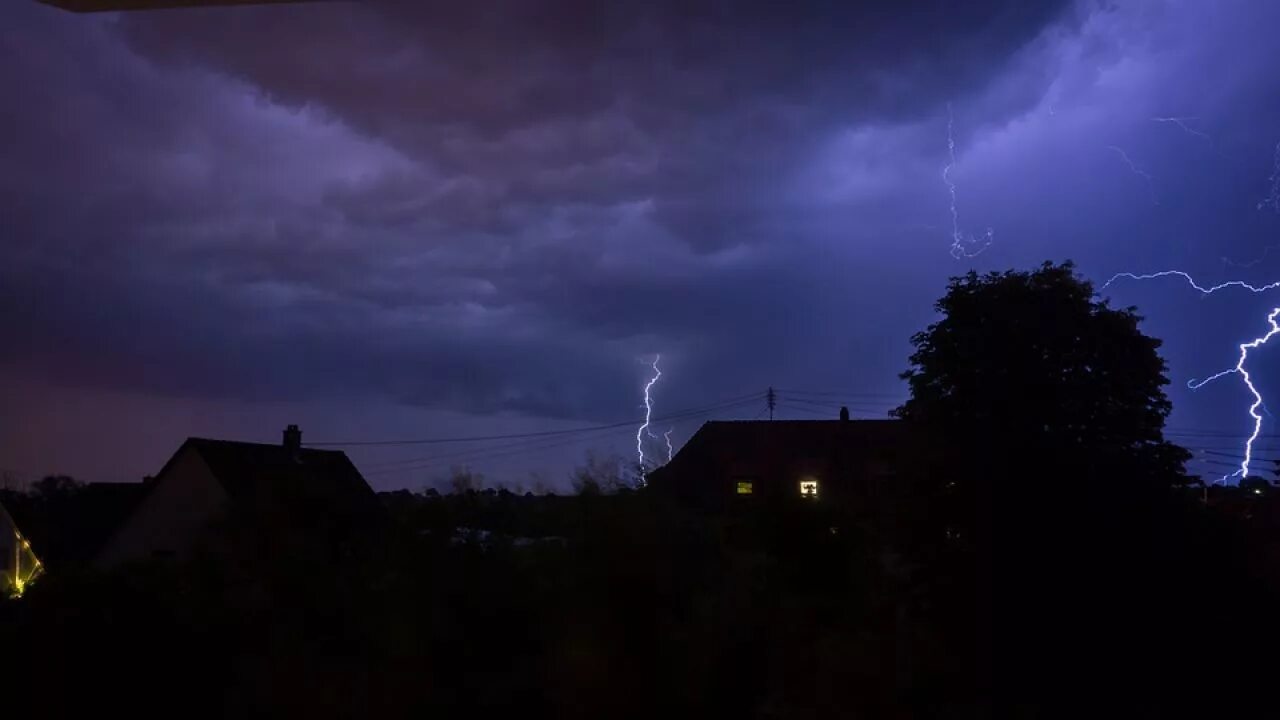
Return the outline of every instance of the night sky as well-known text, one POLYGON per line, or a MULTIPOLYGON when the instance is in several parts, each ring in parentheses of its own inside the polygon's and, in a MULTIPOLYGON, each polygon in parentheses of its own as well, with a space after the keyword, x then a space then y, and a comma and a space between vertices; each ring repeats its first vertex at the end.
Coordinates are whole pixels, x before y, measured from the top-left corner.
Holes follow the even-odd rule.
MULTIPOLYGON (((19 479, 65 471, 85 480, 131 480, 156 471, 188 434, 276 442, 285 423, 301 424, 305 441, 423 438, 547 431, 634 419, 654 353, 663 355, 654 414, 703 407, 775 386, 849 401, 858 416, 881 416, 901 398, 910 335, 929 323, 949 275, 1070 259, 1100 284, 1117 272, 1191 271, 1201 283, 1280 280, 1280 180, 1280 56, 1274 41, 1280 3, 1240 0, 1091 3, 892 1, 816 4, 804 11, 775 3, 586 3, 382 3, 248 7, 84 16, 9 0, 0 32, 0 390, 0 466, 19 479), (956 259, 947 183, 949 113, 957 163, 951 172, 960 233, 993 241, 979 256, 956 259)), ((1280 295, 1228 290, 1208 298, 1174 278, 1116 283, 1105 291, 1117 305, 1137 305, 1170 364, 1173 439, 1202 451, 1192 470, 1221 475, 1251 428, 1248 392, 1234 375, 1192 393, 1185 383, 1235 365, 1239 343, 1261 334, 1280 295)), ((635 455, 633 429, 575 442, 518 446, 489 458, 462 455, 463 445, 351 449, 375 488, 422 487, 461 461, 499 481, 557 486, 588 448, 635 455)), ((1280 353, 1258 351, 1249 365, 1264 397, 1280 392, 1280 353)), ((655 426, 680 444, 703 417, 655 426)), ((763 401, 724 410, 716 417, 757 417, 763 401)), ((824 415, 821 405, 792 403, 782 417, 824 415)), ((1280 439, 1263 438, 1259 456, 1280 458, 1280 439)))

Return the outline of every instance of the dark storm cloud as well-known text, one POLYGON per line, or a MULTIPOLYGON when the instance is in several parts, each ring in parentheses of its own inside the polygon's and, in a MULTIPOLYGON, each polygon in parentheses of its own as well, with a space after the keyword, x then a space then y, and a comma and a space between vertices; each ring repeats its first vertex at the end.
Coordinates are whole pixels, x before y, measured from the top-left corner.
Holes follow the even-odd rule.
POLYGON ((457 182, 462 206, 490 223, 521 223, 519 208, 531 205, 535 211, 557 203, 607 205, 651 197, 658 222, 701 251, 749 240, 768 211, 776 179, 819 134, 837 124, 907 116, 980 84, 1057 11, 1053 3, 954 3, 937 0, 903 3, 834 3, 797 9, 788 4, 657 3, 610 5, 569 2, 503 6, 442 5, 389 1, 356 5, 259 9, 235 16, 210 12, 129 16, 126 29, 135 46, 152 58, 221 68, 264 89, 274 101, 294 106, 321 105, 366 134, 387 141, 432 171, 402 178, 411 193, 433 195, 440 180, 457 182))
POLYGON ((827 128, 875 118, 888 123, 982 82, 1055 13, 1049 6, 918 3, 780 9, 650 4, 642 9, 602 9, 590 3, 430 10, 417 3, 388 3, 159 13, 90 20, 26 6, 3 36, 7 175, 4 191, 11 262, 6 268, 4 320, 14 336, 3 357, 61 380, 174 394, 271 398, 323 393, 382 393, 412 403, 479 410, 517 409, 547 415, 615 414, 632 403, 633 358, 656 350, 687 351, 691 366, 733 354, 736 341, 789 338, 795 325, 779 313, 816 297, 804 289, 820 260, 787 225, 796 204, 778 186, 827 128))
MULTIPOLYGON (((1280 124, 1271 33, 1280 9, 1243 0, 1072 4, 942 2, 724 5, 556 3, 435 7, 386 1, 83 17, 24 3, 0 32, 1 219, 6 263, 0 267, 0 363, 62 382, 184 397, 319 398, 380 397, 425 407, 611 420, 634 413, 644 358, 663 352, 665 409, 697 405, 772 384, 894 393, 911 332, 927 323, 948 274, 1073 256, 1092 277, 1182 265, 1211 279, 1269 279, 1272 266, 1224 267, 1221 257, 1252 261, 1280 240, 1280 215, 1256 206, 1267 191, 1280 124), (953 227, 940 170, 946 161, 948 104, 956 143, 957 212, 962 233, 994 227, 997 242, 980 257, 957 265, 947 253, 953 227), (1182 116, 1204 137, 1152 118, 1182 116), (1112 146, 1123 149, 1149 180, 1122 164, 1112 146)), ((1180 383, 1234 362, 1234 346, 1265 320, 1265 298, 1232 296, 1203 301, 1178 286, 1117 286, 1108 290, 1118 301, 1142 303, 1151 331, 1166 338, 1179 414, 1191 407, 1200 425, 1240 418, 1234 385, 1189 395, 1180 383)))

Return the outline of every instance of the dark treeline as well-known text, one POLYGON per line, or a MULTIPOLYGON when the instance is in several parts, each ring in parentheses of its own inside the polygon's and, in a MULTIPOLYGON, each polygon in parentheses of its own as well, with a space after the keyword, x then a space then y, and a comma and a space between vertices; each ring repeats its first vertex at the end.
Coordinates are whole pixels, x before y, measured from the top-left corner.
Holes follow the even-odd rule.
POLYGON ((110 573, 51 572, 17 601, 0 604, 0 653, 7 698, 50 716, 109 706, 206 717, 262 713, 303 717, 503 715, 521 717, 917 717, 1240 716, 1249 705, 1269 702, 1275 642, 1277 510, 1269 484, 1207 494, 1181 470, 1186 453, 1161 438, 1168 407, 1157 341, 1142 336, 1132 311, 1108 308, 1068 265, 958 279, 939 303, 940 321, 918 335, 907 374, 913 397, 898 411, 920 442, 894 489, 869 509, 800 501, 709 516, 646 490, 580 480, 575 495, 526 495, 460 486, 452 493, 386 493, 386 530, 344 543, 316 542, 308 529, 262 517, 230 517, 208 547, 179 562, 134 566, 110 573))

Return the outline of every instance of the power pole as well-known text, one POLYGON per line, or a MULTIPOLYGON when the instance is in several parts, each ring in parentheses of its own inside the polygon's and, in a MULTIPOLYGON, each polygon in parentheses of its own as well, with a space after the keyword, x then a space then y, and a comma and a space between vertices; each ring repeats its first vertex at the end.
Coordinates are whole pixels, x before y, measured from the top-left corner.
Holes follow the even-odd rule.
POLYGON ((769 411, 769 418, 771 422, 773 418, 776 400, 776 394, 773 388, 769 386, 767 393, 767 403, 769 411))

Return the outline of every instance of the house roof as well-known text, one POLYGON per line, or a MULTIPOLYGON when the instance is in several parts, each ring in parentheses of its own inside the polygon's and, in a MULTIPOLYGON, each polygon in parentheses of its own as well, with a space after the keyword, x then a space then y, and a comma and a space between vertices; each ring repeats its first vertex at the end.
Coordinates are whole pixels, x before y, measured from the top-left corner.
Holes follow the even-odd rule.
POLYGON ((199 455, 233 502, 267 494, 298 502, 308 502, 353 513, 370 512, 380 508, 376 495, 343 451, 301 449, 293 452, 282 445, 220 440, 194 437, 187 439, 157 476, 160 480, 185 449, 191 449, 199 455))
POLYGON ((735 449, 751 452, 769 452, 782 447, 791 452, 810 449, 819 450, 852 443, 858 445, 875 446, 899 442, 904 436, 903 425, 899 420, 847 420, 711 421, 705 423, 694 436, 703 442, 715 445, 733 445, 735 449))
POLYGON ((798 458, 831 458, 843 453, 849 453, 872 459, 901 448, 907 436, 905 426, 898 420, 870 420, 711 421, 704 424, 667 465, 649 474, 649 482, 661 484, 665 478, 700 470, 699 464, 733 462, 739 464, 767 467, 798 458))

